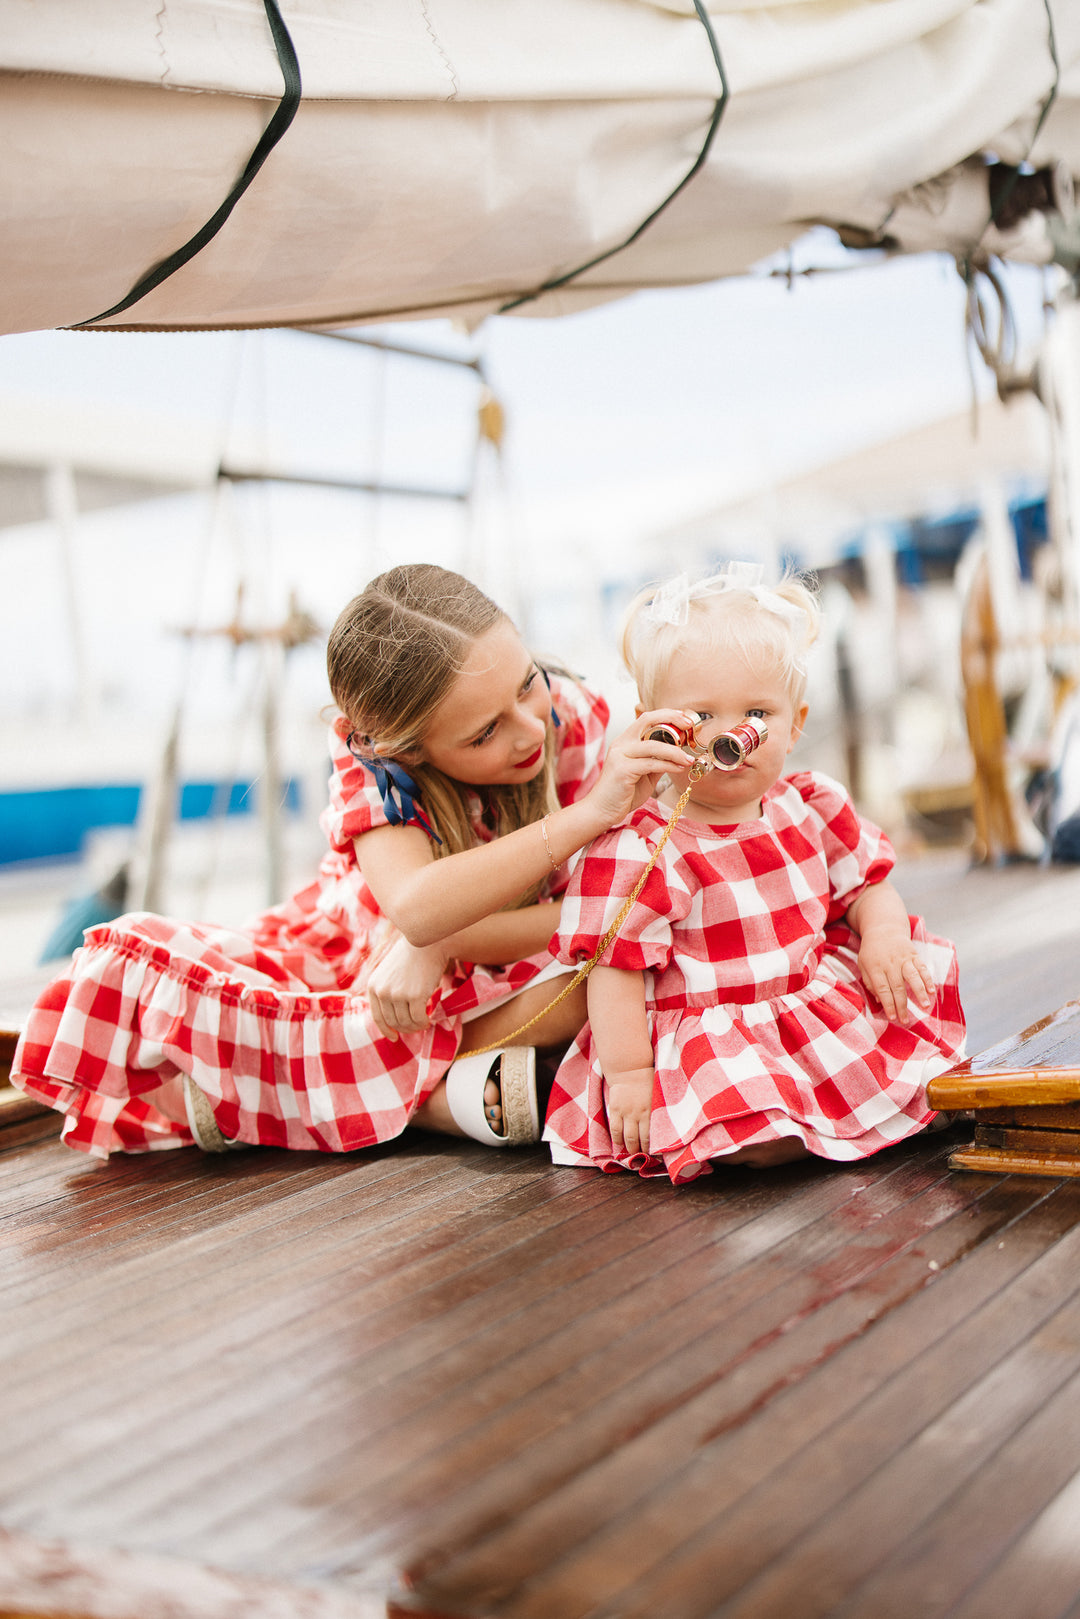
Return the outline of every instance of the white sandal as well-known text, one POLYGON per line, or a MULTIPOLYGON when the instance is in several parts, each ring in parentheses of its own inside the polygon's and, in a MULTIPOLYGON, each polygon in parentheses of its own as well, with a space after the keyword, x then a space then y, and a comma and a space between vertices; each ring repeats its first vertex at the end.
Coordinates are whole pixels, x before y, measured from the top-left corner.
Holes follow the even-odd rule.
POLYGON ((502 1147, 531 1144, 540 1141, 541 1127, 536 1087, 536 1053, 533 1047, 508 1047, 496 1052, 472 1054, 457 1058, 446 1074, 446 1098, 452 1117, 465 1135, 486 1145, 502 1147), (502 1120, 505 1131, 502 1135, 494 1130, 484 1108, 484 1091, 488 1078, 496 1079, 501 1091, 502 1120))
POLYGON ((242 1148, 247 1144, 225 1138, 216 1121, 210 1101, 189 1075, 184 1075, 183 1086, 187 1121, 197 1146, 207 1153, 222 1153, 242 1148))

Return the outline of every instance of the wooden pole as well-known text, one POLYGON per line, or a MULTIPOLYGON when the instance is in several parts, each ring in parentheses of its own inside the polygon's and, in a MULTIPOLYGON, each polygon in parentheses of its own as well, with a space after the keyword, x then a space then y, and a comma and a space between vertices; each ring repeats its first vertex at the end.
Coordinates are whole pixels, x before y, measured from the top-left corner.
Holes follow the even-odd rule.
POLYGON ((1004 710, 996 682, 995 660, 1000 644, 992 597, 989 560, 985 552, 979 561, 963 611, 961 626, 961 669, 964 691, 964 711, 975 770, 974 814, 976 837, 974 859, 983 864, 1023 853, 1006 774, 1007 727, 1004 710))

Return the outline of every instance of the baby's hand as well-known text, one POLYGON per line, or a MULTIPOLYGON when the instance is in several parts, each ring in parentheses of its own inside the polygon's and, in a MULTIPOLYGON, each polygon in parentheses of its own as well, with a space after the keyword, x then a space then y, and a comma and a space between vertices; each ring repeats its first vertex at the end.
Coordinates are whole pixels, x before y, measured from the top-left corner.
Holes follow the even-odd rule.
POLYGON ((909 996, 925 1011, 933 1005, 935 985, 931 974, 909 935, 904 930, 879 928, 867 932, 862 938, 858 964, 863 983, 877 1000, 888 1018, 905 1026, 913 1021, 908 1003, 909 996))
POLYGON ((651 1067, 622 1071, 606 1081, 606 1101, 609 1126, 614 1152, 630 1154, 649 1153, 649 1127, 655 1069, 651 1067))

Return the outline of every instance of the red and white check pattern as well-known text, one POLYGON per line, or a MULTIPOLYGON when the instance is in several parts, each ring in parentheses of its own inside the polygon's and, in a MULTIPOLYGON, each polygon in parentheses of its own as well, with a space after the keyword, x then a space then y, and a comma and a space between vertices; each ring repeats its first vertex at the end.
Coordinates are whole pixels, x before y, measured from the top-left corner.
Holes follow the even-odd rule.
MULTIPOLYGON (((89 931, 66 972, 49 986, 33 1009, 14 1061, 13 1084, 66 1114, 62 1139, 95 1156, 192 1144, 183 1104, 182 1075, 190 1075, 210 1100, 224 1136, 247 1143, 346 1152, 396 1136, 441 1079, 456 1053, 464 1014, 517 993, 553 958, 545 951, 507 967, 464 966, 448 971, 438 992, 430 1026, 420 1033, 385 1041, 372 1021, 364 992, 367 971, 391 933, 358 869, 352 840, 387 821, 372 778, 346 749, 340 720, 330 735, 334 772, 324 826, 331 844, 315 883, 240 930, 198 925, 141 913, 89 931)), ((553 675, 551 692, 562 723, 556 733, 558 795, 564 804, 583 796, 599 777, 608 709, 602 698, 553 675)), ((491 841, 476 798, 473 817, 478 841, 491 841)), ((564 887, 564 875, 551 879, 552 894, 564 887)))
MULTIPOLYGON (((858 815, 842 786, 822 774, 803 773, 779 780, 765 795, 761 819, 724 830, 682 819, 602 961, 609 966, 642 972, 656 1067, 648 1157, 614 1156, 606 1116, 603 1079, 588 1024, 560 1067, 544 1132, 556 1160, 687 1180, 708 1170, 709 1161, 748 1145, 795 1135, 818 1156, 846 1161, 869 1155, 921 1129, 933 1115, 924 1095, 927 1081, 962 1056, 965 1027, 958 994, 955 950, 913 918, 913 935, 938 987, 935 1005, 907 1028, 888 1021, 864 990, 856 968, 858 940, 844 920, 846 910, 864 888, 887 877, 895 859, 885 834, 858 815)), ((576 963, 589 958, 638 879, 667 822, 667 813, 652 800, 586 850, 564 899, 559 939, 561 960, 576 963)))

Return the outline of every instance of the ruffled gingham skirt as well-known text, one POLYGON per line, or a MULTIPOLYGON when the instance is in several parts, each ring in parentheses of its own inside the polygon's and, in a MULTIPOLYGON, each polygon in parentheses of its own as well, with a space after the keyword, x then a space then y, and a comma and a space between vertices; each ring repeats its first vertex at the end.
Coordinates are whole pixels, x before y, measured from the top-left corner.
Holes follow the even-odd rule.
POLYGON ((362 989, 312 989, 311 984, 334 981, 327 961, 294 939, 274 940, 272 929, 244 931, 183 923, 147 913, 135 913, 88 932, 68 971, 54 981, 35 1004, 16 1052, 11 1080, 19 1089, 64 1113, 63 1141, 96 1157, 191 1145, 182 1086, 187 1075, 207 1097, 224 1137, 241 1143, 332 1152, 350 1151, 395 1137, 444 1076, 458 1049, 462 1022, 471 1014, 516 994, 553 962, 546 951, 505 968, 478 966, 446 973, 427 1029, 388 1040, 378 1032, 362 989))
POLYGON ((959 998, 955 949, 950 942, 927 933, 920 919, 912 918, 912 933, 938 990, 933 1007, 924 1013, 910 1002, 916 1018, 908 1027, 889 1021, 863 988, 853 948, 827 948, 811 981, 801 990, 769 1000, 649 1010, 648 1023, 656 1059, 648 1155, 615 1153, 608 1128, 603 1079, 588 1024, 560 1066, 549 1105, 546 1135, 555 1161, 686 1181, 709 1171, 710 1163, 744 1147, 795 1137, 815 1156, 843 1162, 869 1156, 923 1129, 935 1115, 926 1100, 926 1084, 963 1056, 965 1025, 959 998))

